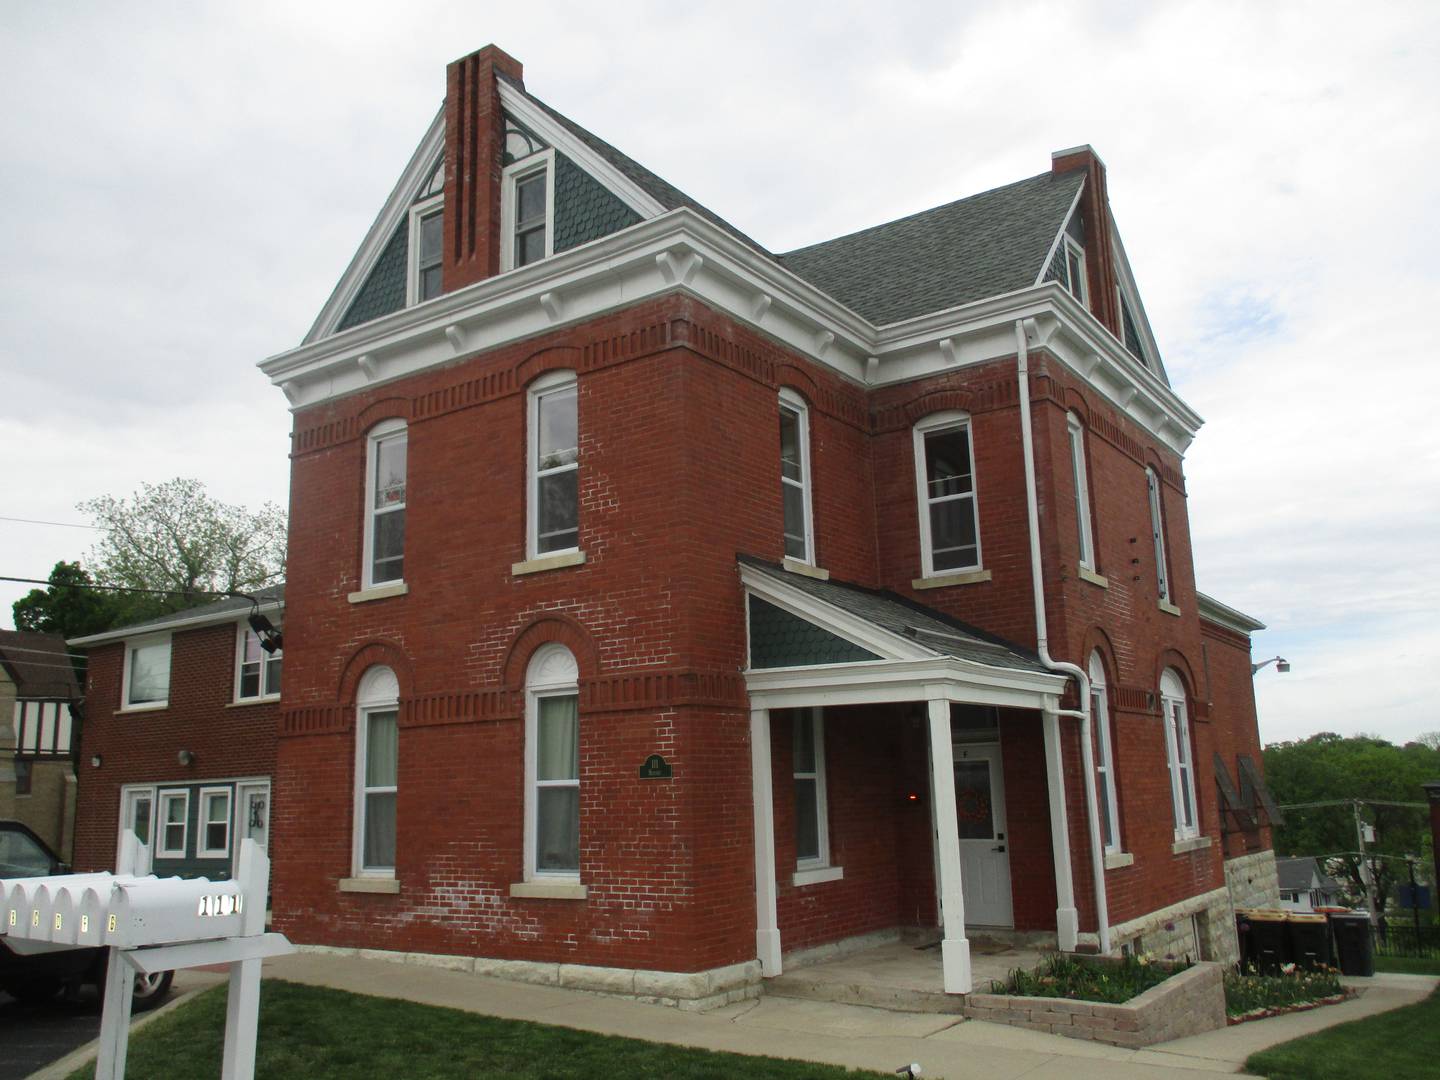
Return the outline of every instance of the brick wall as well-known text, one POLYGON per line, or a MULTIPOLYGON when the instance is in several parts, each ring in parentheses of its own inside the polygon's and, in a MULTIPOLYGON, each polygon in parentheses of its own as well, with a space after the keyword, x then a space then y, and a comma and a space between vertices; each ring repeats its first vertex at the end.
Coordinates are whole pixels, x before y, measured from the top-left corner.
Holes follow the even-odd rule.
MULTIPOLYGON (((1263 777, 1263 761, 1256 714, 1251 646, 1247 636, 1208 621, 1202 621, 1201 627, 1215 744, 1238 791, 1241 780, 1238 758, 1247 755, 1263 777)), ((1232 858, 1273 848, 1272 828, 1262 812, 1259 828, 1249 828, 1247 823, 1231 820, 1223 821, 1226 858, 1232 858)))
MULTIPOLYGON (((179 631, 172 634, 169 702, 166 708, 119 713, 125 648, 122 642, 89 649, 86 689, 87 711, 79 752, 80 778, 74 861, 76 872, 114 869, 122 785, 137 783, 193 783, 203 780, 272 775, 275 769, 278 702, 234 704, 237 622, 179 631), (196 755, 191 766, 180 765, 177 754, 183 748, 196 755), (103 760, 98 770, 89 763, 97 753, 103 760)), ((272 860, 288 841, 278 828, 271 827, 270 850, 272 860)), ((279 796, 272 793, 272 813, 279 805, 279 796)))
MULTIPOLYGON (((894 590, 1025 645, 1035 643, 1014 362, 1008 360, 867 393, 678 293, 297 413, 293 463, 285 693, 275 831, 297 842, 276 860, 276 913, 298 940, 337 945, 373 944, 383 926, 399 948, 691 971, 752 956, 754 920, 742 599, 734 554, 782 557, 776 394, 789 385, 809 401, 818 560, 835 578, 894 590), (533 650, 550 639, 568 643, 581 670, 583 902, 510 898, 521 871, 523 672, 533 650), (581 565, 517 578, 509 567, 524 558, 525 385, 538 374, 563 367, 579 373, 581 565), (927 413, 961 407, 973 416, 981 537, 990 582, 921 591, 911 426, 927 413), (354 684, 371 663, 389 663, 402 683, 398 896, 340 894, 336 882, 350 874, 354 684), (366 430, 392 416, 409 423, 405 596, 350 604, 360 579, 366 430), (633 780, 650 752, 671 760, 672 781, 633 780)), ((1205 833, 1218 830, 1209 758, 1217 738, 1207 712, 1181 464, 1037 351, 1032 379, 1052 652, 1080 662, 1100 647, 1110 676, 1123 841, 1135 864, 1109 873, 1111 918, 1119 922, 1222 884, 1219 847, 1176 855, 1157 689, 1162 670, 1173 665, 1190 688, 1200 815, 1205 833), (1101 587, 1078 578, 1066 411, 1071 408, 1085 417, 1101 587), (1144 471, 1148 463, 1163 477, 1175 616, 1158 608, 1144 471)), ((831 732, 831 826, 849 861, 844 881, 791 889, 787 867, 788 727, 775 724, 778 860, 785 948, 934 917, 927 816, 918 840, 895 793, 911 785, 925 793, 923 736, 870 717, 839 717, 831 732)), ((1039 717, 1022 712, 1002 721, 1017 927, 1053 928, 1054 894, 1039 717)), ((1076 724, 1062 721, 1081 925, 1094 927, 1076 724)))

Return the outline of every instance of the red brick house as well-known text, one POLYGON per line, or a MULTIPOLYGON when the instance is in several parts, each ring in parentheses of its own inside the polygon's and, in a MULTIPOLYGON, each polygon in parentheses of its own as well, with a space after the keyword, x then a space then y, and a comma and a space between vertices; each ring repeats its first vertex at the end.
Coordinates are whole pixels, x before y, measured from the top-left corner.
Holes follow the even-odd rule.
POLYGON ((130 828, 149 846, 155 873, 227 879, 234 871, 241 839, 249 837, 269 846, 272 780, 275 768, 283 650, 266 651, 247 618, 256 611, 277 626, 282 622, 284 586, 258 590, 253 599, 226 599, 101 634, 70 640, 69 646, 87 650, 86 713, 78 753, 80 781, 75 834, 75 868, 79 872, 113 869, 120 832, 130 828))
POLYGON ((968 934, 1013 934, 1075 948, 1234 955, 1215 761, 1256 742, 1249 685, 1207 673, 1207 631, 1248 656, 1247 630, 1206 630, 1193 576, 1182 461, 1201 419, 1172 391, 1108 207, 1105 166, 1087 146, 1054 154, 1046 173, 787 255, 773 253, 526 91, 519 62, 490 46, 449 66, 444 105, 304 343, 261 364, 294 411, 286 669, 276 779, 276 926, 301 943, 469 958, 481 969, 685 1001, 748 993, 803 949, 940 926, 946 990, 970 990, 968 934))

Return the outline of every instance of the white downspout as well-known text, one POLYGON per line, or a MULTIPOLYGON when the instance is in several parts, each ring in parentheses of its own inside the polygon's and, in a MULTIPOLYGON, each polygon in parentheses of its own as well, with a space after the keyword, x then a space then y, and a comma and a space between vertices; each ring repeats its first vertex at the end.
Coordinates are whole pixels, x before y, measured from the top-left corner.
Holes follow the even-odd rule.
POLYGON ((1110 952, 1110 944, 1103 847, 1100 836, 1090 724, 1090 685, 1087 672, 1077 665, 1053 659, 1049 654, 1038 515, 1038 504, 1028 379, 1028 343, 1022 319, 1014 322, 1017 345, 1017 378, 1019 390, 1033 592, 1035 611, 1038 656, 1046 668, 1075 677, 1079 685, 1080 708, 1076 710, 1057 710, 1054 714, 1078 718, 1080 722, 1082 760, 1100 953, 1110 952))

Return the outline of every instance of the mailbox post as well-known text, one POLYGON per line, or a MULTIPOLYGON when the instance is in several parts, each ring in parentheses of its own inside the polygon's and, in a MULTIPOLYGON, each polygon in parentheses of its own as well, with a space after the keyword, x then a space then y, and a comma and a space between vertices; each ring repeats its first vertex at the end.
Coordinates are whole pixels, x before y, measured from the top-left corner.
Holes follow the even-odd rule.
POLYGON ((0 881, 0 933, 6 933, 17 952, 100 946, 109 950, 96 1074, 97 1080, 123 1080, 126 1062, 133 982, 136 972, 147 974, 218 963, 230 964, 229 998, 222 1075, 227 1080, 250 1080, 254 1072, 262 959, 294 951, 283 935, 264 932, 264 916, 269 877, 269 859, 251 839, 241 841, 238 876, 233 881, 158 879, 149 874, 149 851, 127 832, 117 859, 117 874, 68 875, 0 881))

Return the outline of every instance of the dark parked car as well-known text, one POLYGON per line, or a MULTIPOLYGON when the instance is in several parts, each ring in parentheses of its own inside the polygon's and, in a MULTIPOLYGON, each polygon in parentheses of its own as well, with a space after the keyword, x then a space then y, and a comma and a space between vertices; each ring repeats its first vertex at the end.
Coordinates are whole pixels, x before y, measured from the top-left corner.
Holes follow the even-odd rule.
MULTIPOLYGON (((29 955, 18 955, 10 949, 4 936, 0 934, 0 989, 22 1001, 52 1000, 63 992, 74 994, 86 983, 103 989, 108 957, 107 948, 84 948, 50 951, 29 955)), ((19 822, 0 819, 0 880, 70 873, 69 869, 31 829, 19 822)), ((168 994, 173 978, 172 971, 135 977, 132 1008, 145 1010, 157 1004, 168 994)))

